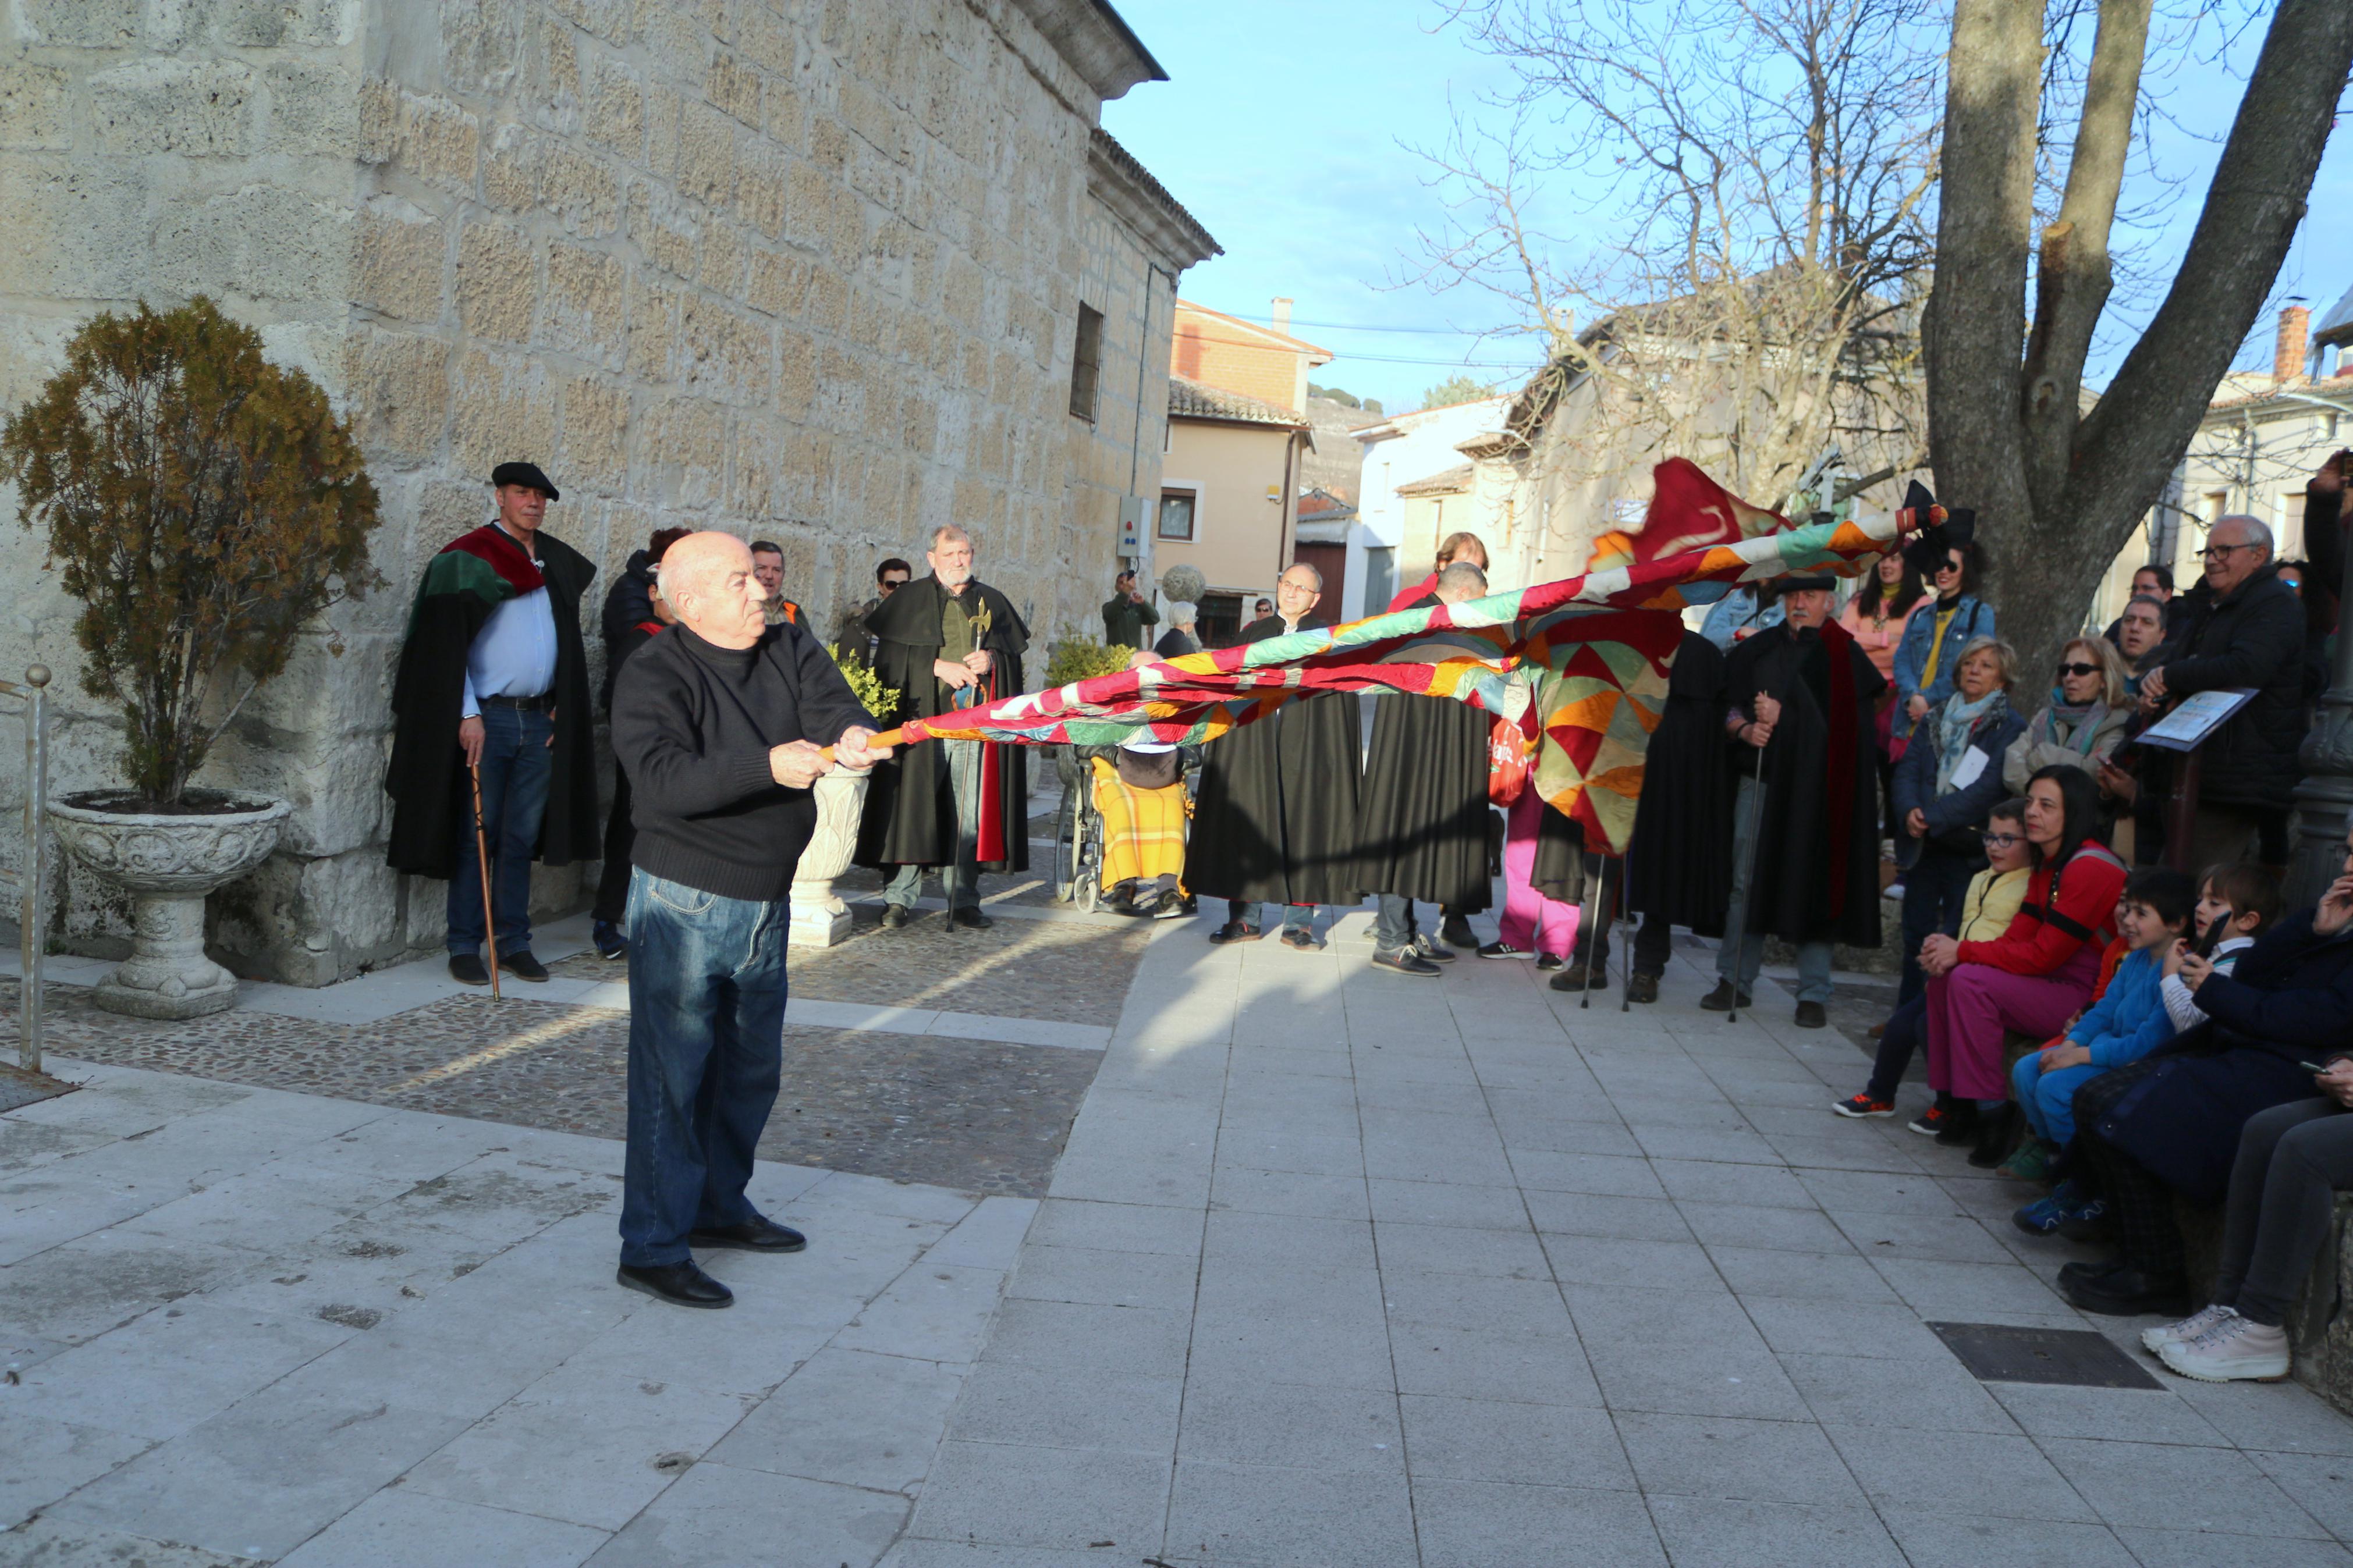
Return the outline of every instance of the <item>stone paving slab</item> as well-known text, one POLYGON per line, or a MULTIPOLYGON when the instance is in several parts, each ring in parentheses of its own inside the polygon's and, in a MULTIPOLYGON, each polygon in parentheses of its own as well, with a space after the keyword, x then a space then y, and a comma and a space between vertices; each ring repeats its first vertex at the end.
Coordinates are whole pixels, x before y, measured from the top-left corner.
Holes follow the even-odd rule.
POLYGON ((891 1568, 1111 1561, 1246 1564, 2339 1563, 2351 1513, 2336 1496, 2353 1424, 2292 1384, 2094 1391, 1978 1384, 1923 1324, 1937 1319, 2096 1328, 2133 1352, 2145 1323, 2078 1315, 2049 1283, 2074 1248, 2016 1234, 2006 1215, 2027 1194, 1890 1121, 1841 1122, 1828 1109, 1862 1081, 1869 1003, 1845 1010, 1851 1032, 1796 1030, 1787 993, 1769 982, 1736 1025, 1697 1010, 1713 954, 1681 952, 1656 1005, 1623 1011, 1614 988, 1582 1008, 1522 963, 1455 963, 1435 982, 1371 972, 1347 917, 1320 952, 1210 948, 1194 925, 1153 943, 1054 1175, 891 1568))
POLYGON ((612 1284, 620 1146, 610 1140, 61 1059, 56 1068, 79 1089, 0 1117, 9 1160, 0 1181, 0 1560, 13 1563, 304 1564, 770 1562, 784 1521, 804 1561, 872 1563, 899 1534, 1036 1205, 1032 1201, 763 1162, 752 1190, 765 1209, 811 1234, 810 1251, 789 1258, 719 1252, 704 1260, 739 1292, 731 1311, 683 1313, 612 1284))

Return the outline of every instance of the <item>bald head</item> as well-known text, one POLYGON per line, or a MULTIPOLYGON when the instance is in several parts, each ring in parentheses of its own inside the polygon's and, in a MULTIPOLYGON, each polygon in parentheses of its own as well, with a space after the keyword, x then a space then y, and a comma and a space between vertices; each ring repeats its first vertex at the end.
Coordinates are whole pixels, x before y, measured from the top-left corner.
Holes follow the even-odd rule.
POLYGON ((756 577, 751 551, 742 540, 726 532, 702 531, 675 542, 664 553, 659 567, 661 591, 685 626, 718 647, 746 648, 756 643, 765 627, 765 592, 756 577))
POLYGON ((1440 601, 1449 604, 1461 603, 1482 597, 1487 592, 1487 577, 1480 566, 1466 559, 1459 558, 1444 567, 1438 574, 1434 591, 1440 601))

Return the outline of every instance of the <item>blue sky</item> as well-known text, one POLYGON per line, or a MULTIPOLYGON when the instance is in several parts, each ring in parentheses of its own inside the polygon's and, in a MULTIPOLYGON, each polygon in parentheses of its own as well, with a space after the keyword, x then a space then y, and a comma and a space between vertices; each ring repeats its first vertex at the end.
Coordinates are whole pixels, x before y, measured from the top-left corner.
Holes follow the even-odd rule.
MULTIPOLYGON (((1208 226, 1228 253, 1186 274, 1186 297, 1261 321, 1278 294, 1294 298, 1294 331, 1339 356, 1316 377, 1398 410, 1418 405, 1423 390, 1472 363, 1479 378, 1511 382, 1534 363, 1526 349, 1473 337, 1503 318, 1491 299, 1393 284, 1415 269, 1417 227, 1433 225, 1442 207, 1410 145, 1439 142, 1449 123, 1448 94, 1465 104, 1503 79, 1493 65, 1461 46, 1429 0, 1113 0, 1172 79, 1139 87, 1104 109, 1104 124, 1208 226)), ((2254 29, 2220 67, 2191 52, 2168 58, 2173 109, 2186 129, 2159 126, 2152 148, 2161 163, 2195 179, 2149 240, 2153 258, 2169 262, 2187 241, 2212 160, 2240 95, 2230 64, 2251 59, 2262 35, 2254 29)), ((2306 294, 2316 314, 2353 285, 2353 128, 2335 137, 2277 292, 2306 294)), ((2094 375, 2115 368, 2147 301, 2112 304, 2094 375)), ((2267 311, 2241 363, 2268 363, 2271 319, 2267 311)))

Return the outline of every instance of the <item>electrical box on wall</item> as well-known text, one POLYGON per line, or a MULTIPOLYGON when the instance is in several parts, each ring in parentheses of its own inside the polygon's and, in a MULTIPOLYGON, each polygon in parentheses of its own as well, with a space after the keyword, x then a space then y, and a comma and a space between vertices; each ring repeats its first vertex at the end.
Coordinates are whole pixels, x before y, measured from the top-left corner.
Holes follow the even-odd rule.
POLYGON ((1144 548, 1143 541, 1147 502, 1144 497, 1123 497, 1120 502, 1117 553, 1124 557, 1134 558, 1141 555, 1144 548))

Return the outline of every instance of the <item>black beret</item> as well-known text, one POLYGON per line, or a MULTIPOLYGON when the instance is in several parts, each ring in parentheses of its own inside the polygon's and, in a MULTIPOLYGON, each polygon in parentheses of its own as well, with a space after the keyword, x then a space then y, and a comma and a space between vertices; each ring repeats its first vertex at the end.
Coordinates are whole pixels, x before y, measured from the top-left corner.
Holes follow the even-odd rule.
POLYGON ((1789 575, 1778 580, 1773 585, 1777 593, 1781 594, 1804 590, 1815 590, 1834 591, 1839 579, 1833 574, 1789 575))
POLYGON ((511 461, 500 464, 492 471, 491 481, 494 488, 512 485, 535 489, 543 492, 550 501, 560 500, 560 495, 555 487, 536 465, 529 462, 511 461))

